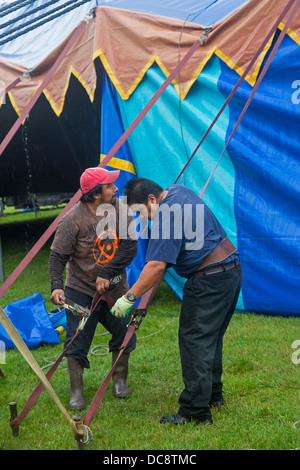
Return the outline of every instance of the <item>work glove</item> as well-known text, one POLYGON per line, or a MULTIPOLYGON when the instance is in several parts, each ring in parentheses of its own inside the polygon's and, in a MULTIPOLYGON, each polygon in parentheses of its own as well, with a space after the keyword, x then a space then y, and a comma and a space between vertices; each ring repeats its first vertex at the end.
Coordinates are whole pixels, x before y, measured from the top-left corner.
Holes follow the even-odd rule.
POLYGON ((110 310, 112 314, 118 318, 122 318, 127 317, 129 313, 134 304, 134 301, 130 301, 123 296, 118 299, 115 303, 111 310, 110 310))

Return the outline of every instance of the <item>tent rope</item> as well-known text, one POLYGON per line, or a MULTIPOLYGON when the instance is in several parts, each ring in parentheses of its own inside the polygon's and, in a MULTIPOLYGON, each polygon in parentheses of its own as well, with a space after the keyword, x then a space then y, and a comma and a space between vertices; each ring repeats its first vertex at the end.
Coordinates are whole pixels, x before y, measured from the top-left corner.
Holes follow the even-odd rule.
POLYGON ((257 60, 267 44, 272 37, 275 33, 279 25, 295 1, 296 0, 289 0, 289 1, 276 21, 257 51, 251 60, 248 65, 231 92, 213 120, 198 144, 186 163, 178 175, 173 184, 176 184, 179 179, 182 175, 196 153, 217 121, 241 84, 257 60))
POLYGON ((9 4, 9 5, 1 7, 0 10, 0 17, 6 16, 7 15, 29 4, 35 3, 33 2, 36 0, 18 0, 14 2, 9 4))
MULTIPOLYGON (((296 13, 300 5, 300 0, 294 0, 290 0, 280 16, 278 20, 273 27, 268 35, 270 34, 274 34, 276 30, 275 25, 278 25, 280 21, 279 20, 283 18, 292 5, 296 1, 296 2, 292 11, 286 22, 284 27, 276 41, 274 45, 271 53, 258 79, 254 88, 251 93, 229 138, 217 162, 204 186, 201 192, 199 197, 202 198, 213 175, 216 170, 219 163, 227 147, 239 125, 245 113, 249 106, 258 87, 266 73, 272 60, 282 41, 290 24, 296 13)), ((163 274, 156 286, 151 289, 152 293, 150 294, 151 298, 154 296, 157 289, 164 275, 163 274)), ((232 92, 228 97, 224 104, 222 108, 226 106, 232 97, 234 93, 232 92)), ((175 182, 177 182, 179 177, 187 166, 190 161, 192 157, 191 157, 179 175, 175 182)), ((214 121, 220 116, 221 112, 220 111, 214 121)), ((240 79, 238 82, 239 86, 242 80, 240 79)), ((205 139, 201 138, 201 143, 205 139)), ((206 137, 208 131, 205 135, 206 137)), ((212 127, 212 124, 209 129, 212 127)))
POLYGON ((39 365, 33 355, 16 329, 1 307, 0 308, 0 321, 7 333, 12 339, 19 351, 32 369, 39 378, 42 383, 49 393, 50 396, 62 413, 65 418, 67 419, 71 426, 71 428, 75 434, 81 438, 85 435, 85 430, 81 426, 77 427, 77 423, 70 417, 68 413, 63 406, 50 383, 47 379, 39 365))
MULTIPOLYGON (((21 15, 20 15, 16 18, 14 18, 10 20, 5 23, 3 23, 0 25, 0 29, 2 29, 23 19, 37 12, 46 8, 46 7, 58 2, 59 0, 52 0, 46 4, 44 3, 38 7, 35 8, 31 10, 27 11, 21 15)), ((21 29, 23 26, 22 24, 21 29)))
POLYGON ((68 12, 73 10, 84 4, 89 2, 91 0, 82 0, 78 3, 74 3, 74 1, 71 1, 67 4, 71 6, 58 13, 49 16, 50 13, 56 12, 64 8, 66 4, 50 11, 36 19, 32 22, 28 22, 21 26, 23 27, 31 24, 32 26, 23 31, 21 31, 17 28, 10 30, 6 33, 0 35, 0 38, 4 37, 8 35, 13 31, 18 31, 17 34, 9 36, 9 37, 0 41, 0 46, 5 44, 43 25, 55 19, 56 18, 61 16, 68 12), (36 23, 34 22, 45 17, 47 18, 42 21, 36 23))
MULTIPOLYGON (((8 329, 15 339, 17 343, 17 347, 39 377, 42 383, 67 419, 71 424, 72 428, 74 427, 81 436, 88 433, 87 429, 95 414, 103 397, 99 389, 90 407, 83 423, 86 427, 80 425, 78 429, 61 404, 50 384, 42 371, 27 347, 24 342, 26 350, 15 334, 14 326, 10 327, 9 321, 4 312, 0 306, 0 320, 6 330, 8 324, 8 329)), ((300 0, 297 0, 295 5, 283 29, 278 38, 254 88, 248 99, 246 104, 220 157, 201 193, 201 198, 204 193, 215 171, 220 160, 233 136, 241 121, 246 111, 274 56, 294 16, 300 5, 300 0)), ((121 146, 125 141, 136 126, 145 115, 164 90, 168 85, 167 81, 162 86, 146 106, 125 132, 107 155, 99 166, 104 167, 114 154, 121 146)), ((141 303, 145 309, 150 303, 161 281, 162 277, 154 288, 147 292, 142 298, 139 307, 140 309, 141 303)), ((181 62, 182 66, 192 54, 198 47, 201 41, 197 40, 188 53, 181 62)), ((179 73, 178 65, 173 73, 179 73)), ((134 330, 126 332, 133 335, 134 330)), ((77 193, 71 201, 75 201, 77 193)), ((107 387, 108 383, 106 379, 105 385, 107 387)), ((123 351, 121 348, 119 357, 123 351)), ((106 378, 110 379, 110 373, 106 378)), ((106 388, 101 390, 105 393, 106 388)), ((292 0, 290 4, 294 3, 292 0)))
MULTIPOLYGON (((184 57, 142 110, 115 144, 98 166, 99 168, 104 168, 144 117, 155 103, 163 92, 176 76, 189 59, 195 52, 200 44, 198 38, 184 57)), ((34 257, 54 232, 59 221, 65 213, 71 209, 78 201, 82 194, 80 188, 36 243, 2 285, 0 288, 0 299, 34 257)), ((13 127, 14 133, 21 124, 29 111, 35 103, 37 99, 33 103, 30 102, 13 127)), ((14 134, 10 132, 4 139, 0 145, 0 156, 10 141, 14 134)), ((40 88, 43 87, 43 83, 32 99, 41 94, 40 88)), ((80 26, 82 27, 84 22, 80 26)))
POLYGON ((291 22, 300 6, 300 0, 297 0, 291 13, 286 22, 284 27, 276 41, 270 54, 261 72, 251 93, 239 117, 231 134, 228 139, 224 148, 215 166, 203 188, 200 194, 201 199, 212 177, 218 166, 221 159, 234 135, 254 96, 256 91, 264 77, 274 56, 276 53, 288 29, 291 22))
MULTIPOLYGON (((157 91, 136 118, 98 166, 105 167, 109 161, 117 151, 121 147, 128 137, 154 104, 190 58, 198 48, 201 43, 198 38, 181 61, 169 76, 161 87, 157 91)), ((81 191, 79 189, 77 192, 62 211, 44 233, 38 241, 14 271, 0 288, 0 298, 11 285, 18 277, 54 231, 60 218, 76 203, 81 195, 81 191)), ((65 350, 48 372, 46 379, 47 383, 43 379, 34 391, 24 408, 15 421, 10 423, 13 426, 19 424, 26 415, 44 388, 49 383, 47 378, 51 377, 65 354, 65 350)), ((30 102, 20 117, 21 123, 35 102, 30 102)), ((91 408, 90 417, 94 415, 96 406, 95 403, 99 403, 99 395, 91 408)), ((126 336, 128 341, 128 334, 133 335, 135 328, 129 328, 126 336)), ((1 156, 1 145, 3 147, 3 141, 0 146, 0 154, 1 156)), ((6 138, 6 146, 10 139, 6 138)), ((0 316, 0 321, 2 324, 2 316, 0 316)), ((1 308, 5 318, 6 316, 1 308)), ((43 88, 43 83, 40 88, 43 88)), ((121 355, 123 348, 119 356, 121 355)))

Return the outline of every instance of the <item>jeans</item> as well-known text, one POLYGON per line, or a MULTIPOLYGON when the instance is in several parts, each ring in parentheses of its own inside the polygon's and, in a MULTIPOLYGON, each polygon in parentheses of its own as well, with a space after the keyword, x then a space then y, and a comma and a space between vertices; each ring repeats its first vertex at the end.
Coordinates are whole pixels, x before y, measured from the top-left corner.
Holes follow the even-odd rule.
POLYGON ((213 399, 222 397, 222 360, 223 338, 232 316, 235 310, 242 282, 242 270, 240 264, 236 267, 227 271, 199 277, 192 277, 185 283, 179 323, 179 344, 183 379, 185 387, 179 398, 179 414, 187 418, 191 416, 211 419, 211 413, 208 403, 213 399))
MULTIPOLYGON (((109 348, 110 352, 119 349, 121 346, 127 331, 127 326, 131 317, 119 319, 112 315, 106 302, 101 300, 96 308, 90 316, 83 329, 74 340, 67 352, 66 356, 76 358, 84 368, 90 368, 90 364, 87 357, 94 335, 96 327, 99 322, 107 329, 112 336, 109 342, 109 348)), ((65 296, 74 302, 84 307, 90 308, 92 301, 92 297, 66 286, 65 291, 65 296)), ((77 327, 80 320, 79 316, 75 315, 70 311, 66 309, 67 323, 67 329, 66 334, 65 345, 66 347, 76 333, 77 327)), ((130 353, 136 348, 136 336, 134 333, 123 353, 130 353)))

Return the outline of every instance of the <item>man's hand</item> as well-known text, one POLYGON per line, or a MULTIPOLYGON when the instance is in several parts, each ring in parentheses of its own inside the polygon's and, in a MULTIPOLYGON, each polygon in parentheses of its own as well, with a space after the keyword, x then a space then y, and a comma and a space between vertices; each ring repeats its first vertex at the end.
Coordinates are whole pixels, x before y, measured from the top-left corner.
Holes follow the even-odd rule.
POLYGON ((96 289, 98 293, 98 294, 102 295, 105 291, 109 289, 109 280, 99 277, 97 277, 96 282, 96 289))
POLYGON ((65 295, 63 289, 54 289, 52 292, 50 299, 51 302, 55 305, 63 305, 64 303, 59 297, 60 295, 63 296, 65 295))
POLYGON ((123 296, 117 300, 111 310, 111 313, 118 318, 122 318, 127 317, 129 313, 135 302, 131 301, 130 301, 124 296, 123 296))

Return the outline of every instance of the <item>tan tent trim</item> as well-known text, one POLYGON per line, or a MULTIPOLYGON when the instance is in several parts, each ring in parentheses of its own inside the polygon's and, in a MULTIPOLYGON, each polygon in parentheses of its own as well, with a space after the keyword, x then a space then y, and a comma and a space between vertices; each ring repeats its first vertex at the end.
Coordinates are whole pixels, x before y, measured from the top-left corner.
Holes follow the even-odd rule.
MULTIPOLYGON (((71 75, 75 76, 82 85, 93 103, 96 86, 96 76, 94 61, 98 57, 122 99, 127 100, 139 85, 147 72, 154 64, 158 65, 167 78, 178 63, 179 42, 181 59, 194 42, 205 30, 204 26, 149 14, 101 6, 96 9, 94 19, 85 29, 44 93, 57 117, 62 113, 71 75)), ((217 56, 240 76, 243 72, 265 37, 268 31, 275 22, 285 5, 284 0, 251 0, 223 21, 214 25, 205 44, 199 48, 180 73, 180 81, 172 82, 180 98, 184 100, 193 84, 198 78, 207 63, 213 55, 217 56)), ((30 73, 30 79, 25 79, 7 94, 18 116, 36 91, 50 67, 68 39, 68 38, 30 73)), ((0 78, 8 85, 19 76, 26 72, 25 68, 2 60, 0 67, 0 78)), ((272 43, 271 39, 246 79, 250 86, 254 86, 263 61, 272 43)), ((295 43, 300 45, 300 11, 294 18, 292 27, 286 32, 295 43)), ((283 29, 285 23, 281 23, 278 29, 283 29)))
MULTIPOLYGON (((69 86, 71 75, 74 75, 85 89, 91 101, 93 101, 96 87, 96 73, 93 58, 93 46, 95 27, 95 18, 88 23, 75 43, 64 59, 60 67, 47 87, 43 92, 50 104, 54 112, 59 116, 63 110, 66 94, 69 86)), ((11 83, 19 76, 25 75, 28 71, 30 76, 24 77, 19 84, 8 93, 9 98, 14 109, 19 116, 27 104, 37 91, 62 50, 68 42, 73 33, 73 31, 59 46, 36 67, 29 71, 22 67, 3 60, 0 64, 0 75, 1 79, 7 86, 11 83)))

